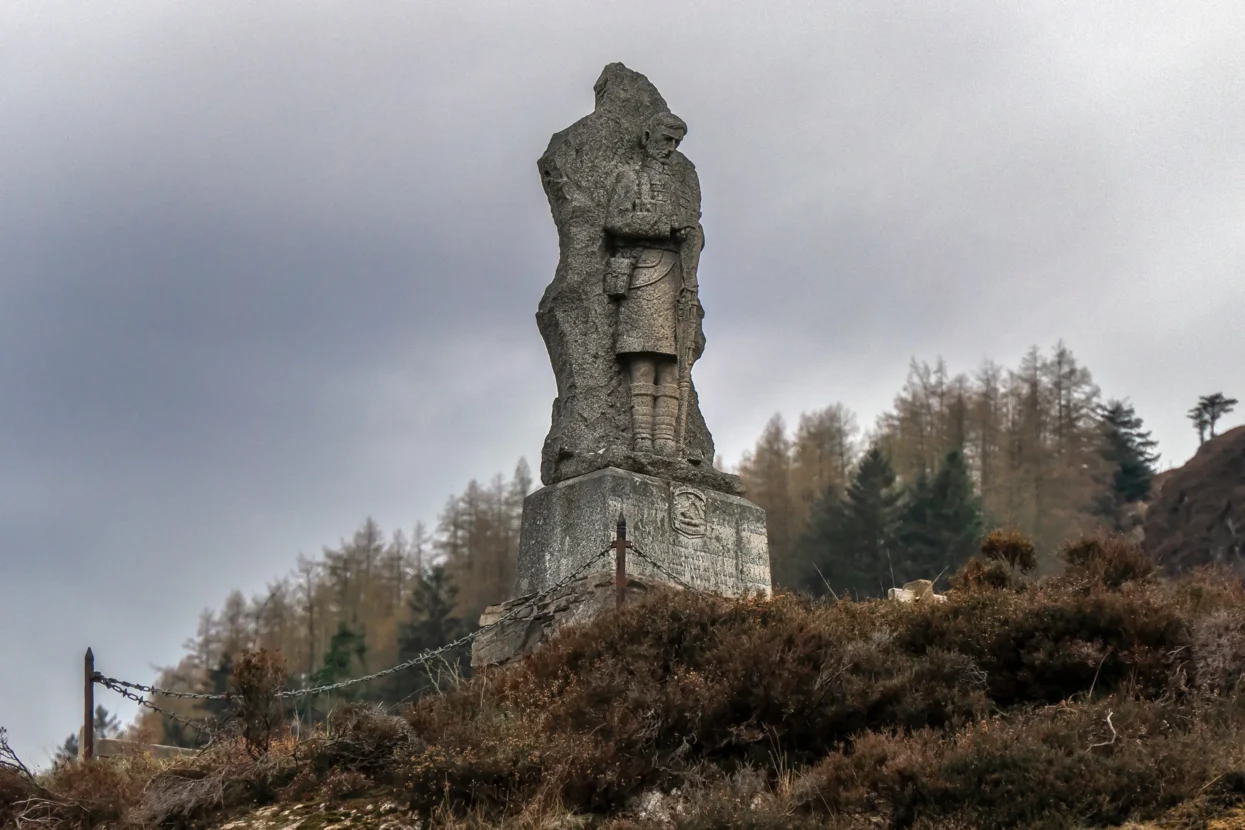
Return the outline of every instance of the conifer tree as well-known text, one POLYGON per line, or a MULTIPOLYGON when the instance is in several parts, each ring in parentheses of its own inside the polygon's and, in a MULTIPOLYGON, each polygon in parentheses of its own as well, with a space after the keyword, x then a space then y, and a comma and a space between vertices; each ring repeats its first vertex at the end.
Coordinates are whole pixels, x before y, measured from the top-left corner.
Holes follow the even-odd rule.
MULTIPOLYGON (((339 620, 337 629, 330 639, 328 649, 324 656, 322 667, 311 676, 311 685, 316 686, 327 685, 347 680, 366 672, 365 656, 368 651, 364 636, 345 620, 339 620)), ((358 700, 365 697, 364 690, 359 686, 351 686, 338 691, 333 696, 346 700, 358 700)))
POLYGON ((1157 445, 1148 431, 1143 429, 1143 421, 1127 401, 1111 400, 1099 410, 1102 432, 1100 454, 1106 465, 1106 470, 1110 478, 1097 502, 1098 513, 1113 523, 1114 530, 1121 530, 1121 510, 1125 505, 1148 499, 1159 456, 1153 451, 1157 445))
MULTIPOLYGON (((459 618, 455 613, 458 602, 458 590, 444 564, 437 564, 428 569, 416 585, 411 597, 409 621, 399 631, 399 660, 405 662, 462 637, 474 628, 470 621, 459 618)), ((463 646, 444 655, 444 660, 426 667, 414 667, 394 675, 389 694, 391 700, 402 701, 419 695, 434 687, 436 674, 448 669, 460 674, 465 673, 469 666, 469 646, 463 646)))
POLYGON ((934 579, 941 573, 953 571, 970 559, 976 551, 983 525, 980 501, 974 489, 969 469, 963 454, 957 451, 946 454, 936 475, 932 478, 921 475, 907 493, 898 529, 898 552, 894 554, 896 581, 901 583, 914 579, 934 579))
POLYGON ((1205 443, 1206 433, 1210 426, 1210 420, 1208 415, 1203 407, 1200 405, 1192 408, 1187 412, 1186 417, 1192 421, 1199 437, 1199 446, 1205 443))
MULTIPOLYGON (((895 580, 900 584, 914 577, 910 573, 922 573, 929 562, 937 558, 941 543, 936 525, 936 513, 933 478, 922 468, 915 480, 905 491, 899 509, 899 518, 896 532, 897 550, 891 557, 899 560, 899 568, 904 578, 895 580)), ((923 578, 933 578, 934 574, 927 574, 923 578)))
POLYGON ((884 453, 875 444, 863 456, 850 483, 841 497, 832 489, 814 509, 813 518, 800 546, 808 565, 801 582, 815 593, 846 590, 857 596, 880 596, 892 582, 892 555, 896 548, 901 492, 895 487, 896 475, 884 453))
POLYGON ((862 578, 849 559, 840 556, 841 538, 843 534, 844 494, 841 488, 830 486, 812 506, 806 526, 796 544, 796 557, 801 565, 797 585, 814 596, 841 595, 853 584, 861 584, 862 578))
POLYGON ((1205 420, 1209 429, 1210 438, 1215 438, 1215 430, 1218 420, 1224 415, 1234 411, 1235 405, 1239 402, 1235 399, 1226 397, 1221 393, 1216 393, 1200 397, 1197 409, 1205 413, 1205 420))

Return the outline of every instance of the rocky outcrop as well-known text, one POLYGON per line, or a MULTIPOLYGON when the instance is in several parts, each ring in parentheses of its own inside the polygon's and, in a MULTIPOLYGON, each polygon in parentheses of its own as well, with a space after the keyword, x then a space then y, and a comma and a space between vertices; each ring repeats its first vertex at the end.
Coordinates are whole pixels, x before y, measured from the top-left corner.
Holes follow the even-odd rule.
POLYGON ((1203 565, 1216 564, 1229 566, 1245 578, 1245 425, 1206 441, 1191 460, 1180 468, 1164 473, 1145 512, 1144 525, 1144 548, 1170 574, 1178 574, 1203 565))

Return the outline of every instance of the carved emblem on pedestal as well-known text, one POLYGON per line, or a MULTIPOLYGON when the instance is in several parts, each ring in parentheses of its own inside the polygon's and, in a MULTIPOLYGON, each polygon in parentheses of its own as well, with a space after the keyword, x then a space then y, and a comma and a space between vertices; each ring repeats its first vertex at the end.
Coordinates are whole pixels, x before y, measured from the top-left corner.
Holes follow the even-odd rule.
POLYGON ((673 486, 672 490, 671 509, 671 521, 673 529, 685 536, 695 538, 704 536, 706 531, 706 511, 707 503, 706 496, 698 490, 684 486, 673 486))

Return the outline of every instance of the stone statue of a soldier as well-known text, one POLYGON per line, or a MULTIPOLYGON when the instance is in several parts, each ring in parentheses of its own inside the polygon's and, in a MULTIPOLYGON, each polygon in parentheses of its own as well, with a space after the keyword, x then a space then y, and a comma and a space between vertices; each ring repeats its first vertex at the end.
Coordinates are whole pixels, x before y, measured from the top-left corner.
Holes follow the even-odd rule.
POLYGON ((690 371, 705 349, 697 273, 704 237, 700 222, 701 191, 696 168, 679 146, 688 129, 648 79, 618 62, 607 65, 594 85, 595 110, 554 134, 537 165, 558 236, 558 266, 540 301, 535 320, 547 347, 557 386, 550 426, 541 451, 541 481, 552 485, 611 468, 732 495, 745 492, 740 478, 714 468, 715 448, 690 371))
POLYGON ((690 383, 690 368, 703 349, 699 323, 703 312, 698 301, 696 271, 702 243, 699 184, 694 169, 674 153, 688 130, 683 120, 666 111, 651 116, 643 132, 644 157, 638 166, 628 166, 619 171, 610 192, 604 227, 613 252, 606 265, 605 292, 619 303, 614 352, 625 367, 629 381, 633 451, 671 457, 682 450, 690 383))

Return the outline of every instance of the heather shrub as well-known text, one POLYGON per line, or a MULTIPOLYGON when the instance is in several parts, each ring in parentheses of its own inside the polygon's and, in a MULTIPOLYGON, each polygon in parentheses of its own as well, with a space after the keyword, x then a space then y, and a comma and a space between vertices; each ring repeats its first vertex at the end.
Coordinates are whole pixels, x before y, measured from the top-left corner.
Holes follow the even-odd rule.
MULTIPOLYGON (((800 810, 807 812, 874 814, 886 817, 892 827, 912 827, 920 820, 939 826, 1058 828, 1119 824, 1130 818, 1149 819, 1194 796, 1241 761, 1239 712, 1233 712, 1232 729, 1213 729, 1193 710, 1173 707, 1169 704, 1116 698, 1085 706, 1049 707, 983 720, 954 737, 927 731, 909 736, 874 733, 861 737, 848 753, 832 755, 808 771, 797 787, 800 810)), ((1222 802, 1235 802, 1245 795, 1245 787, 1235 783, 1219 795, 1222 802)))
POLYGON ((998 590, 1024 590, 1032 581, 1030 576, 1037 564, 1036 549, 1030 540, 1016 529, 997 529, 988 533, 983 539, 980 546, 981 554, 970 559, 950 578, 950 586, 953 591, 965 593, 998 590))
POLYGON ((231 678, 234 714, 247 751, 254 758, 267 754, 273 740, 284 728, 284 712, 283 699, 278 696, 284 687, 286 673, 284 660, 279 653, 266 649, 244 652, 234 667, 231 678))
MULTIPOLYGON (((1188 692, 1182 679, 1199 673, 1189 616, 1172 587, 1147 580, 1091 583, 1083 575, 1034 583, 1021 592, 1003 589, 957 593, 944 603, 816 603, 785 595, 739 601, 684 594, 657 597, 556 637, 547 647, 505 671, 495 672, 459 694, 422 701, 406 714, 412 729, 430 744, 453 753, 433 764, 436 779, 454 782, 463 804, 471 799, 465 780, 484 781, 488 799, 533 797, 536 792, 554 792, 569 809, 610 813, 645 789, 679 786, 685 770, 708 763, 724 770, 770 765, 776 753, 793 765, 838 764, 859 780, 856 786, 837 778, 835 799, 849 799, 852 791, 868 793, 862 809, 879 796, 859 783, 871 741, 893 741, 892 752, 919 753, 928 741, 944 740, 996 713, 1093 696, 1128 695, 1139 701, 1177 701, 1188 692), (524 758, 524 773, 506 778, 501 770, 515 770, 515 758, 524 758)), ((1047 762, 1040 754, 1005 756, 1013 766, 1047 762)), ((1048 744, 1066 720, 1043 726, 1048 744)), ((1230 653, 1220 663, 1240 666, 1230 653)))
POLYGON ((753 760, 773 742, 797 757, 818 755, 856 731, 867 728, 941 726, 973 716, 987 705, 980 673, 969 659, 936 651, 914 655, 897 646, 892 628, 898 619, 894 607, 876 603, 813 604, 790 596, 740 601, 688 595, 633 605, 610 624, 588 626, 557 640, 546 649, 498 678, 491 688, 493 702, 532 717, 539 733, 586 732, 617 745, 621 751, 662 761, 679 753, 709 760, 753 760))
POLYGON ((1214 611, 1195 620, 1192 625, 1191 641, 1193 657, 1193 680, 1201 691, 1216 694, 1235 694, 1245 671, 1245 606, 1237 606, 1214 611))
POLYGON ((0 765, 0 827, 8 826, 21 811, 22 807, 34 792, 33 783, 19 771, 0 765))
POLYGON ((17 825, 40 825, 70 828, 89 828, 104 824, 117 824, 127 817, 132 806, 137 803, 148 783, 159 767, 153 762, 141 757, 60 765, 41 778, 33 798, 19 808, 17 825))
MULTIPOLYGON (((536 827, 577 814, 591 826, 712 828, 968 828, 1105 826, 1162 815, 1178 805, 1190 827, 1241 801, 1245 788, 1245 696, 1238 695, 1245 664, 1245 588, 1208 570, 1174 583, 1161 578, 1122 540, 1081 540, 1065 548, 1066 573, 1038 580, 1024 573, 1021 543, 995 541, 993 551, 964 566, 946 602, 821 602, 783 594, 734 600, 677 591, 659 592, 590 622, 563 630, 537 652, 504 669, 486 671, 447 694, 425 696, 397 716, 373 706, 340 706, 309 739, 280 736, 258 755, 245 738, 220 743, 177 770, 118 772, 101 763, 47 785, 67 821, 166 826, 208 823, 213 815, 246 804, 313 798, 330 802, 381 793, 448 827, 536 827), (82 813, 68 794, 108 790, 82 813)), ((0 812, 24 792, 0 770, 0 812)))
POLYGON ((1157 570, 1154 564, 1139 546, 1118 536, 1111 536, 1106 538, 1084 537, 1068 544, 1060 552, 1061 557, 1069 566, 1067 576, 1114 589, 1128 582, 1144 579, 1154 574, 1157 570))
POLYGON ((403 719, 387 714, 382 707, 357 704, 347 704, 333 710, 328 717, 324 736, 312 739, 309 757, 312 768, 323 775, 333 771, 355 772, 365 775, 378 775, 391 767, 396 754, 401 750, 410 750, 413 746, 413 737, 407 724, 403 719))
POLYGON ((367 791, 374 784, 367 776, 357 771, 339 770, 333 770, 326 778, 320 788, 321 795, 330 799, 343 799, 357 796, 367 791))
POLYGON ((1245 584, 1235 572, 1224 566, 1203 566, 1184 575, 1178 580, 1169 584, 1172 593, 1183 612, 1193 618, 1210 615, 1218 611, 1245 606, 1245 584))
POLYGON ((949 580, 951 591, 963 593, 1008 590, 1019 590, 1026 584, 1023 575, 1005 561, 984 559, 975 556, 964 564, 949 580))
POLYGON ((1037 566, 1036 549, 1032 542, 1020 531, 1013 529, 997 529, 988 533, 981 542, 981 554, 986 560, 1005 563, 1011 568, 1022 573, 1032 572, 1037 566))

